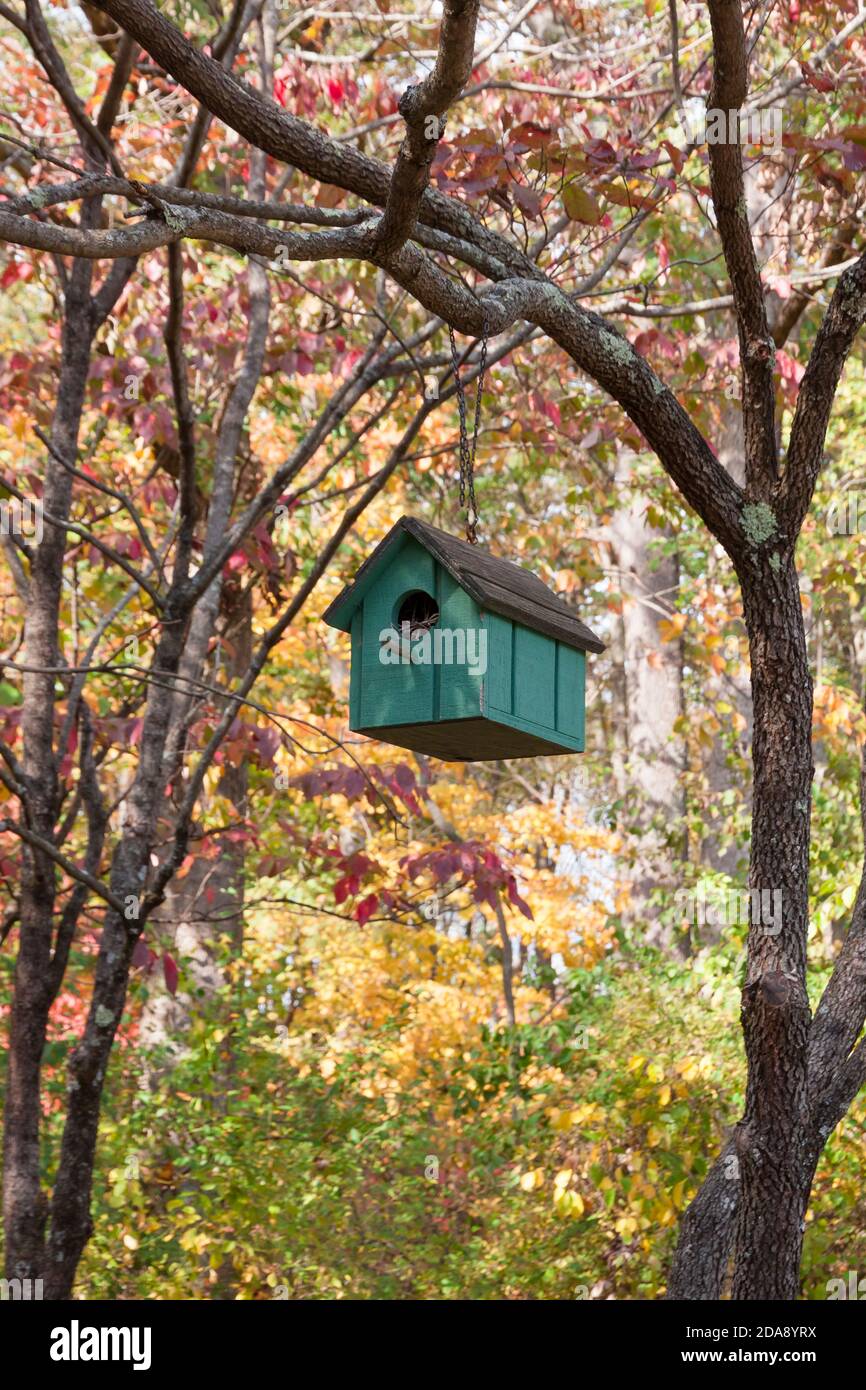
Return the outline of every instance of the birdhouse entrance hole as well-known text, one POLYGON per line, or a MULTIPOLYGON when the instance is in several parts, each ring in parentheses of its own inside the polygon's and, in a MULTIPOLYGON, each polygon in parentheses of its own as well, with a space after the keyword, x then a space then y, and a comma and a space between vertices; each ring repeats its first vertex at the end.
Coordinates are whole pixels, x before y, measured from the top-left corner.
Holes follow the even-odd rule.
POLYGON ((404 623, 409 623, 410 633, 430 630, 438 623, 440 614, 436 600, 424 590, 416 589, 406 594, 397 606, 395 626, 401 631, 404 623))

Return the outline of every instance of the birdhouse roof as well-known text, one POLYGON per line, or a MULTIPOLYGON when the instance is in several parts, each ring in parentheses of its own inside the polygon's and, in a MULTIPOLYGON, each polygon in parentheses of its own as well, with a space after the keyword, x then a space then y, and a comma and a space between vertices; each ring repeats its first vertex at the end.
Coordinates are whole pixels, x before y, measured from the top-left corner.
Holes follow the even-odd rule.
POLYGON ((605 646, 576 615, 569 606, 533 573, 511 561, 495 557, 483 550, 415 518, 403 516, 361 566, 354 579, 331 604, 322 616, 329 625, 344 631, 350 631, 353 613, 383 568, 410 537, 423 546, 484 611, 491 611, 580 650, 602 652, 605 646))

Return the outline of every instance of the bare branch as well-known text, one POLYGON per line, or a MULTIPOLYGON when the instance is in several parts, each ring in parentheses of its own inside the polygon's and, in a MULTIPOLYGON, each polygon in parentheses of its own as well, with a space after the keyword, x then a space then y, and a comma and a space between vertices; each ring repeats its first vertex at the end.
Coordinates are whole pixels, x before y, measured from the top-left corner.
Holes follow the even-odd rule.
POLYGON ((26 0, 27 24, 27 37, 34 53, 61 99, 80 138, 86 156, 97 164, 107 163, 119 175, 122 171, 111 145, 103 131, 90 120, 74 88, 61 58, 52 40, 38 0, 26 0))
MULTIPOLYGON (((43 517, 45 522, 62 532, 71 531, 98 549, 115 564, 124 570, 127 574, 151 599, 159 611, 163 607, 163 601, 160 595, 127 559, 81 524, 43 509, 43 517)), ((5 478, 2 483, 15 497, 22 501, 26 500, 25 494, 5 478)), ((49 442, 49 451, 53 457, 73 474, 77 471, 65 462, 49 442)), ((45 439, 40 430, 40 437, 45 439)))
POLYGON ((139 535, 151 561, 155 572, 159 571, 159 561, 138 509, 127 494, 100 481, 90 474, 84 472, 65 460, 54 451, 49 439, 38 425, 33 425, 34 432, 40 440, 54 455, 61 464, 65 468, 75 477, 83 481, 98 491, 120 502, 129 513, 138 531, 139 535))
MULTIPOLYGON (((643 357, 603 318, 581 308, 545 277, 504 279, 479 298, 442 271, 411 242, 387 261, 387 272, 429 310, 468 336, 479 337, 486 326, 491 337, 500 334, 521 318, 543 327, 571 356, 573 360, 617 400, 645 435, 681 491, 733 556, 744 537, 739 522, 740 492, 671 392, 667 390, 643 357)), ((181 235, 196 236, 275 257, 278 246, 287 246, 291 257, 302 260, 348 256, 375 260, 372 237, 376 224, 306 233, 281 231, 213 211, 186 208, 169 212, 176 228, 152 220, 133 232, 102 231, 84 234, 0 212, 0 236, 11 221, 22 240, 56 249, 58 241, 75 243, 85 255, 105 254, 105 247, 119 247, 128 255, 128 237, 178 239, 181 235)))
POLYGON ((0 831, 8 831, 40 851, 64 869, 68 876, 83 884, 123 916, 125 904, 112 893, 111 889, 86 870, 80 868, 54 847, 48 840, 11 820, 5 818, 0 821, 0 831))
POLYGON ((318 556, 310 572, 278 620, 264 635, 246 672, 235 689, 226 693, 226 707, 188 782, 184 799, 178 815, 174 846, 159 871, 145 904, 147 913, 162 900, 163 891, 185 856, 191 818, 208 769, 242 703, 255 683, 270 653, 280 640, 320 580, 345 537, 403 459, 426 418, 436 406, 436 401, 426 401, 418 410, 392 451, 387 462, 370 481, 362 496, 344 514, 339 524, 318 556))

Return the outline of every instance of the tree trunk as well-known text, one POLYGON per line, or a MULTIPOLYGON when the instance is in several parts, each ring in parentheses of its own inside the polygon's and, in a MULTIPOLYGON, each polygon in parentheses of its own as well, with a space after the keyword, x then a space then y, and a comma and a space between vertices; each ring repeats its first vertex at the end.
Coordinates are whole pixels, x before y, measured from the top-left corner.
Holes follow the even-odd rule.
MULTIPOLYGON (((705 813, 705 832, 700 848, 701 866, 743 882, 748 847, 722 842, 721 832, 727 818, 724 807, 716 809, 724 793, 733 787, 746 797, 747 808, 751 811, 751 787, 742 788, 742 779, 736 766, 737 756, 723 738, 716 738, 708 751, 704 763, 704 774, 711 797, 705 813)), ((748 675, 738 679, 728 672, 721 676, 708 666, 706 673, 706 704, 711 709, 721 698, 731 704, 746 723, 737 741, 745 752, 752 747, 752 703, 748 675)), ((726 400, 722 406, 718 434, 718 454, 720 462, 739 485, 744 483, 744 448, 742 410, 738 400, 726 400)), ((717 579, 720 584, 729 582, 730 571, 726 561, 716 562, 710 555, 708 580, 717 579)), ((722 924, 706 923, 702 929, 702 939, 705 943, 719 939, 724 929, 722 924)))
POLYGON ((766 548, 750 550, 740 573, 750 647, 754 721, 754 796, 751 839, 749 960, 741 1014, 749 1070, 745 1111, 731 1142, 685 1214, 669 1287, 671 1298, 719 1298, 724 1274, 726 1246, 732 1248, 734 1264, 732 1290, 733 1299, 782 1300, 797 1298, 805 1212, 818 1152, 809 1102, 808 1053, 810 1014, 805 985, 808 894, 812 692, 798 582, 793 559, 766 548), (781 893, 781 930, 775 908, 768 916, 761 911, 762 892, 781 893), (730 1192, 724 1184, 724 1166, 735 1176, 730 1192))
MULTIPOLYGON (((9 1040, 9 1063, 4 1122, 4 1197, 5 1259, 8 1278, 43 1278, 44 1234, 48 1204, 40 1182, 41 1060, 52 999, 51 972, 56 885, 54 864, 45 854, 23 846, 19 938, 9 1040)), ((51 436, 53 449, 64 459, 75 458, 90 359, 90 349, 96 325, 91 303, 92 262, 75 261, 66 295, 59 386, 51 436)), ((54 675, 37 669, 25 672, 23 707, 23 769, 32 831, 52 842, 57 806, 57 772, 53 745, 54 675)), ((58 629, 65 535, 62 527, 48 525, 32 561, 25 617, 25 666, 51 669, 59 664, 58 629)), ((45 511, 56 516, 67 516, 72 494, 72 475, 49 453, 43 500, 45 511)))
POLYGON ((810 1013, 805 984, 808 907, 810 807, 813 768, 811 744, 812 691, 798 581, 793 559, 762 551, 740 575, 750 644, 754 714, 754 797, 749 888, 781 893, 782 927, 755 919, 755 895, 749 937, 749 961, 741 1013, 748 1066, 745 1114, 734 1136, 742 1183, 735 1242, 734 1298, 791 1299, 797 1297, 805 1211, 804 1182, 808 1159, 809 1109, 807 1087, 807 1053, 810 1013))
MULTIPOLYGON (((160 946, 169 943, 194 991, 184 990, 172 997, 158 972, 152 976, 147 999, 142 1009, 140 1035, 144 1048, 170 1044, 178 1056, 182 1037, 188 1028, 196 999, 210 999, 225 982, 218 960, 218 938, 231 937, 232 951, 239 952, 243 938, 244 879, 246 854, 244 842, 228 834, 213 837, 220 850, 214 857, 198 857, 183 878, 174 878, 167 888, 165 902, 152 919, 156 931, 154 939, 160 946)), ((228 685, 242 677, 252 657, 252 593, 235 586, 223 585, 221 605, 228 654, 224 669, 228 685)), ((218 789, 237 811, 238 819, 245 819, 248 811, 248 766, 244 762, 237 766, 226 764, 218 789)), ((195 838, 193 834, 191 852, 195 857, 195 838)))
POLYGON ((739 1162, 732 1139, 717 1159, 682 1219, 678 1243, 667 1287, 667 1298, 673 1300, 692 1300, 717 1301, 721 1297, 731 1256, 738 1204, 739 1184, 739 1162))

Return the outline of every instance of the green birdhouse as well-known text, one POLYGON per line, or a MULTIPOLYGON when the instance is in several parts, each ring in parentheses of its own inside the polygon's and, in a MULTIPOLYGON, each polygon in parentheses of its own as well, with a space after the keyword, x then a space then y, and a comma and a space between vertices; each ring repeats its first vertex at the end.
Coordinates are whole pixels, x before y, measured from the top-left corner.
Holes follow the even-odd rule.
POLYGON ((579 752, 584 750, 586 652, 603 652, 603 643, 538 577, 514 563, 494 557, 423 522, 403 516, 363 564, 354 580, 324 612, 326 623, 351 635, 350 730, 448 761, 476 761, 579 752))

